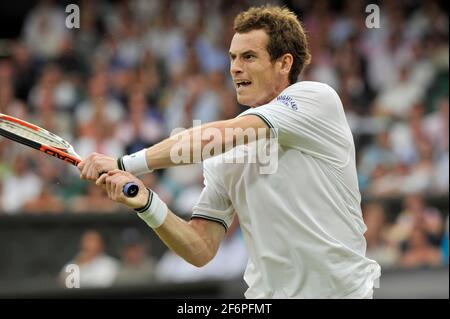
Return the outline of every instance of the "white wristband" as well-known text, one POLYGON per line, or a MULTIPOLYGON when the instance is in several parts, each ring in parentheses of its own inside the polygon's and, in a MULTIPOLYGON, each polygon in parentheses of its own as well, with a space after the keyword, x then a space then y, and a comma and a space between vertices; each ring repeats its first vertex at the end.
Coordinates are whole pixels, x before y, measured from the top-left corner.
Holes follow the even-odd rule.
POLYGON ((119 169, 129 172, 136 176, 148 173, 153 171, 148 167, 146 159, 146 149, 142 149, 142 150, 132 154, 124 156, 120 158, 118 163, 119 169))
POLYGON ((149 189, 150 193, 149 195, 149 199, 147 203, 142 209, 136 210, 140 218, 145 221, 147 225, 154 229, 157 228, 163 224, 165 220, 168 213, 168 208, 166 204, 160 199, 158 195, 149 189))

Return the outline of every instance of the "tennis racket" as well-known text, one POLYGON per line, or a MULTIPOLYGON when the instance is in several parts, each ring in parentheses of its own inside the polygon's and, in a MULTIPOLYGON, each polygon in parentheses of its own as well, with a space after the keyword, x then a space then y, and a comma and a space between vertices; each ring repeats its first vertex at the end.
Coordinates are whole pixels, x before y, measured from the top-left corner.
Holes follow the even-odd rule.
MULTIPOLYGON (((33 148, 71 164, 76 166, 81 162, 81 158, 75 151, 72 145, 57 135, 46 130, 38 126, 17 118, 0 113, 0 135, 1 135, 11 140, 33 148)), ((135 197, 139 191, 139 187, 134 183, 127 183, 124 187, 123 192, 128 197, 135 197)))

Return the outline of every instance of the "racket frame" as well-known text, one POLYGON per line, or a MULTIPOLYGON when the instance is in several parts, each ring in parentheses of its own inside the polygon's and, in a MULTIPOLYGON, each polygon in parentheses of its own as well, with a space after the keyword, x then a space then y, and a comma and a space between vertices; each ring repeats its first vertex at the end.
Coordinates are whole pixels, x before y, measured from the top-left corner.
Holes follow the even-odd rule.
POLYGON ((24 137, 4 129, 0 127, 0 135, 1 135, 9 139, 22 144, 38 150, 42 152, 76 166, 81 162, 80 158, 76 153, 71 145, 66 141, 60 137, 40 127, 30 123, 11 116, 0 113, 0 119, 12 122, 37 132, 43 132, 51 136, 56 137, 59 141, 67 145, 67 149, 59 148, 44 144, 38 142, 24 137))

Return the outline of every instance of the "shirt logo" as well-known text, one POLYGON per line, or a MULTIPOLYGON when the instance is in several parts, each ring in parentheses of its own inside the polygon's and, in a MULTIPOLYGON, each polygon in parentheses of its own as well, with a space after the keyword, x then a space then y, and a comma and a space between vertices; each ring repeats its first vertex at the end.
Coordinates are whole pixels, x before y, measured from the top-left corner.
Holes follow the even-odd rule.
POLYGON ((293 109, 294 110, 298 110, 297 104, 296 103, 293 98, 287 95, 281 95, 276 98, 276 99, 285 105, 293 109))

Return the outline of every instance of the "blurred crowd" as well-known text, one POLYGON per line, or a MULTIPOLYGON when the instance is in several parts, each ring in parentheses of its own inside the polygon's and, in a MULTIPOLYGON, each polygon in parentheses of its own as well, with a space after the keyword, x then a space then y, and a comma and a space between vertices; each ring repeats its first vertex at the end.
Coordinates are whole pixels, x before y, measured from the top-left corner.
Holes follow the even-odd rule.
POLYGON ((158 259, 152 253, 151 243, 136 228, 128 228, 124 229, 120 238, 119 253, 115 255, 109 253, 104 237, 98 230, 92 229, 85 231, 81 236, 78 251, 74 253, 74 257, 63 266, 58 277, 59 284, 68 286, 73 274, 71 266, 77 265, 79 270, 79 287, 83 288, 100 287, 127 287, 159 283, 179 283, 194 282, 202 280, 231 280, 241 278, 246 268, 248 256, 237 219, 235 219, 229 228, 213 260, 203 267, 199 268, 188 263, 170 250, 166 250, 164 254, 158 259))
MULTIPOLYGON (((80 1, 80 29, 67 29, 65 8, 49 0, 39 2, 26 14, 20 37, 7 41, 0 59, 0 112, 21 118, 41 126, 67 139, 82 157, 95 151, 117 157, 152 145, 171 134, 174 129, 191 127, 194 119, 207 122, 234 117, 246 108, 237 103, 229 75, 228 46, 233 35, 232 24, 235 14, 249 6, 264 4, 268 1, 176 0, 80 1)), ((380 28, 367 28, 366 1, 345 1, 338 3, 325 0, 286 2, 302 19, 308 33, 313 62, 302 74, 301 79, 325 82, 335 88, 341 98, 355 139, 360 187, 363 197, 363 212, 367 227, 368 252, 384 266, 432 266, 448 262, 448 212, 429 206, 427 197, 448 196, 449 188, 448 112, 449 70, 448 13, 444 10, 443 1, 375 1, 380 7, 380 28), (386 211, 382 201, 387 198, 400 198, 404 204, 401 211, 386 211)), ((78 169, 0 137, 0 214, 65 213, 102 213, 123 211, 122 207, 109 200, 100 188, 80 180, 78 169)), ((156 191, 172 210, 181 216, 188 217, 202 189, 202 167, 198 165, 163 170, 142 177, 147 185, 156 191)), ((275 5, 284 1, 269 1, 275 5)))

